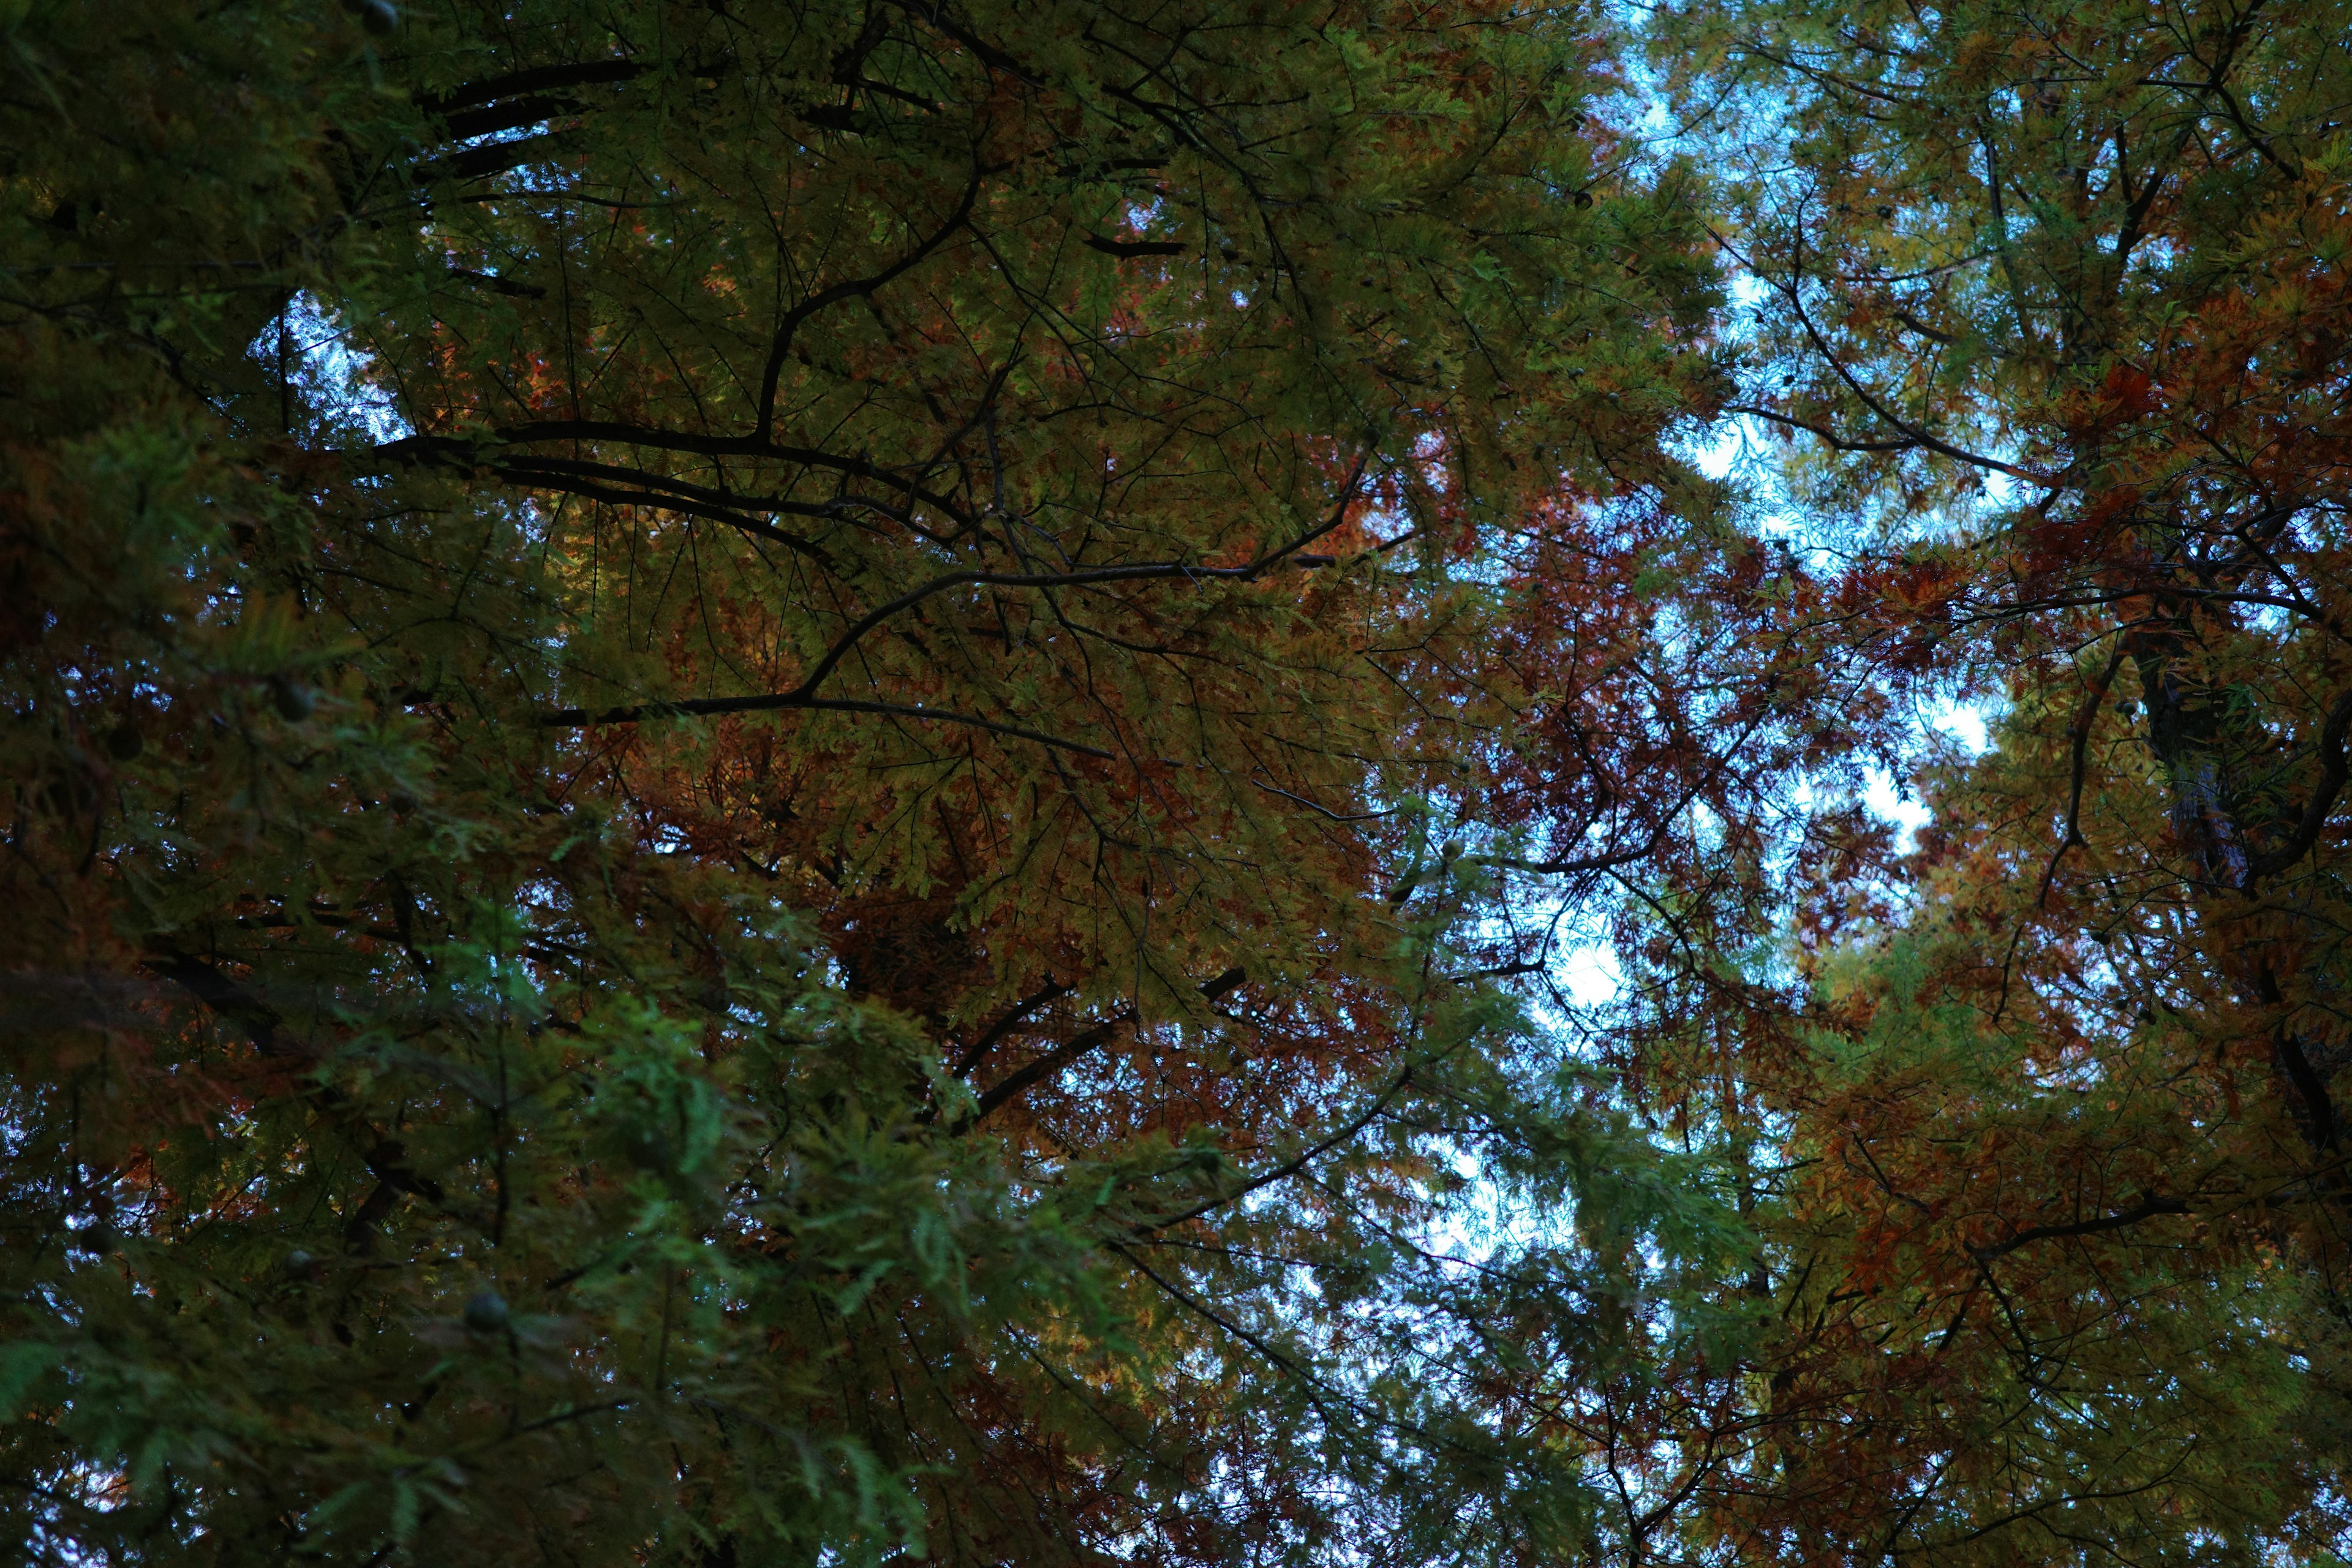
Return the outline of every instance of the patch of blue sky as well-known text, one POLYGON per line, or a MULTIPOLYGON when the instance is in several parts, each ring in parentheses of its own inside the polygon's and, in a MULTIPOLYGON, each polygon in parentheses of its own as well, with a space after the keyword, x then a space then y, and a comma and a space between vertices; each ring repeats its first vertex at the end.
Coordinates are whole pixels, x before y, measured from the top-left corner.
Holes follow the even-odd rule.
POLYGON ((379 445, 415 435, 391 395, 373 379, 374 358, 356 344, 340 313, 327 307, 313 293, 297 293, 247 348, 251 358, 284 376, 305 409, 320 413, 331 426, 364 436, 379 445))

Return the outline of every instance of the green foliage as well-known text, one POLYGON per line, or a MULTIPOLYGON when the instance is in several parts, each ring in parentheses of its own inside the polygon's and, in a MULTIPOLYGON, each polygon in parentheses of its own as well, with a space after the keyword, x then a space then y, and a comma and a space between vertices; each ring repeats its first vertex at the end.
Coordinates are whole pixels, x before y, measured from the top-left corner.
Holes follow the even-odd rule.
POLYGON ((34 1563, 1271 1564, 2336 1563, 2344 1536, 2347 1359, 2343 797, 2352 784, 2342 477, 2352 456, 2352 236, 2342 5, 1588 6, 1089 1, 149 7, 0 2, 0 885, 15 916, 0 946, 0 1542, 34 1563), (1908 846, 1865 803, 1880 770, 1933 808, 1908 846), (1957 699, 1993 721, 1980 757, 1923 732, 1957 699), (1720 481, 1677 458, 1731 430, 1763 439, 1720 481), (1565 969, 1607 950, 1610 997, 1569 994, 1565 969))
POLYGON ((1485 890, 1450 857, 1391 896, 1413 845, 1398 802, 1471 787, 1517 676, 1480 667, 1517 591, 1482 568, 1485 542, 1551 499, 1683 483, 1656 444, 1704 381, 1666 336, 1704 324, 1707 275, 1695 212, 1622 174, 1580 105, 1608 83, 1593 17, 1403 7, 627 7, 196 8, 34 5, 8 10, 0 119, 0 646, 9 803, 1 1534, 28 1561, 499 1563, 1526 1561, 1579 1550, 1593 1517, 1586 1460, 1540 1407, 1495 1399, 1501 1373, 1639 1360, 1646 1247, 1678 1260, 1730 1246, 1706 1188, 1662 1174, 1595 1075, 1552 1072, 1517 1005, 1465 970, 1485 890), (1474 1238, 1480 1206, 1508 1196, 1524 1223, 1474 1238))
MULTIPOLYGON (((1857 716, 1848 746, 1917 754, 1888 719, 1961 699, 1994 720, 1992 751, 1945 754, 1916 778, 1934 812, 1911 854, 1857 832, 1790 856, 1789 946, 1727 985, 1671 963, 1652 971, 1669 995, 1720 999, 1728 1048, 1696 1028, 1661 1037, 1662 1077, 1696 1100, 1695 1073, 1727 1069, 1738 1089, 1702 1097, 1756 1150, 1753 1215, 1772 1238, 1748 1294, 1769 1304, 1779 1340, 1752 1364, 1752 1443, 1714 1479, 1699 1537, 1758 1562, 2336 1562, 2344 1539, 2345 1212, 2336 1089, 2344 1066, 2341 838, 2345 449, 2347 50, 2341 6, 1996 4, 1944 7, 1690 6, 1658 18, 1654 55, 1725 170, 1725 241, 1748 275, 1734 409, 1768 450, 1753 470, 1790 504, 1791 531, 1833 579, 1834 646, 1864 652, 1886 708, 1857 716)), ((1686 1426, 1685 1452, 1736 1435, 1721 1421, 1686 1426)))

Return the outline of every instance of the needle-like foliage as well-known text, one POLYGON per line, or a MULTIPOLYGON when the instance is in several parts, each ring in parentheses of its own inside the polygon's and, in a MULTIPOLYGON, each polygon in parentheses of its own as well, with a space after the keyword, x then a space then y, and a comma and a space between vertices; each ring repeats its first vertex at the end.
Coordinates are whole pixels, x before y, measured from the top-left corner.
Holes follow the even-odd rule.
MULTIPOLYGON (((1676 805, 1490 810, 1467 849, 1447 826, 1489 795, 1579 622, 1534 563, 1584 521, 1596 584, 1708 555, 1666 522, 1710 504, 1659 443, 1704 398, 1708 271, 1695 207, 1633 169, 1595 100, 1613 89, 1596 16, 1482 5, 383 6, 19 5, 5 13, 0 507, 7 773, 6 1336, 0 1502, 11 1547, 42 1562, 635 1563, 1558 1561, 1591 1537, 1589 1474, 1541 1406, 1496 1398, 1528 1347, 1492 1331, 1497 1296, 1545 1303, 1549 1356, 1620 1363, 1670 1329, 1634 1277, 1730 1246, 1698 1164, 1678 1179, 1496 986, 1488 865, 1556 825, 1555 871, 1629 862, 1663 840, 1676 805), (1496 1232, 1496 1204, 1557 1222, 1496 1232)), ((1724 747, 1673 721, 1601 736, 1574 768, 1702 786, 1724 747)))

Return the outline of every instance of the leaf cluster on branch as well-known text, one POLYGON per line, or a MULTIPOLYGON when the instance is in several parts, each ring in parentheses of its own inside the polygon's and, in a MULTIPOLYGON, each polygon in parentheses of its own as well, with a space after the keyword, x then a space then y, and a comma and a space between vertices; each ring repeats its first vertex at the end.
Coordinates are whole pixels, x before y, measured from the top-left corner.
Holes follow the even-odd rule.
POLYGON ((160 5, 0 4, 0 1542, 31 1563, 1535 1564, 2336 1562, 2348 1536, 2344 820, 2352 79, 2342 4, 1600 6, 1259 0, 160 5), (1872 804, 1885 784, 1925 800, 1908 834, 1872 804), (1972 709, 1990 727, 1977 752, 1935 732, 1972 709))

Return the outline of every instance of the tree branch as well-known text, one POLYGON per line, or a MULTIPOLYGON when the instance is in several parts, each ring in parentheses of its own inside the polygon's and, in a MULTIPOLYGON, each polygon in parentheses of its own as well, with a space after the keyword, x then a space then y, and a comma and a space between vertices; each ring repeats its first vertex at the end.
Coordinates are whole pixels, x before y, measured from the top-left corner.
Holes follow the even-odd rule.
POLYGON ((549 728, 572 728, 638 722, 649 718, 799 710, 866 712, 961 724, 1108 761, 1114 759, 1114 752, 1062 737, 953 710, 908 704, 844 699, 824 699, 786 693, 730 698, 685 700, 652 702, 596 711, 574 707, 541 714, 536 722, 549 728))
POLYGON ((2166 1195, 2150 1195, 2130 1209, 2079 1222, 2026 1227, 2000 1244, 1968 1249, 1979 1263, 1990 1262, 2039 1240, 2089 1236, 2126 1228, 2158 1215, 2189 1214, 2192 1211, 2185 1199, 2166 1195))
MULTIPOLYGON (((534 464, 493 464, 492 471, 507 480, 536 489, 616 504, 646 506, 717 521, 828 565, 832 564, 832 556, 820 546, 745 513, 680 491, 701 488, 682 486, 658 490, 628 490, 616 489, 583 475, 564 474, 534 464)), ((583 463, 576 466, 624 476, 631 471, 583 463)), ((817 507, 793 505, 788 509, 806 515, 822 511, 817 507)), ((784 503, 762 510, 788 510, 784 503)), ((637 478, 639 483, 652 482, 650 476, 637 478)))
POLYGON ((1148 1235, 1195 1219, 1296 1174, 1328 1151, 1353 1138, 1387 1109, 1412 1080, 1412 1067, 1405 1067, 1365 1110, 1337 1131, 1290 1159, 1234 1188, 1181 1213, 1149 1221, 1135 1226, 1135 1235, 1148 1235))
MULTIPOLYGON (((1107 1043, 1119 1026, 1136 1020, 1137 1009, 1128 1005, 1019 1068, 979 1096, 976 1106, 965 1124, 975 1122, 1040 1080, 1053 1075, 1107 1043)), ((1199 993, 1213 1005, 1245 981, 1245 971, 1234 966, 1199 986, 1199 993)))
POLYGON ((1016 1002, 966 1050, 951 1069, 953 1077, 966 1077, 985 1057, 997 1042, 1038 1007, 1069 993, 1072 987, 1059 983, 1050 983, 1039 991, 1016 1002))
POLYGON ((851 299, 868 297, 920 263, 970 220, 990 167, 979 160, 976 148, 971 175, 958 207, 949 220, 912 250, 881 271, 867 278, 847 280, 807 298, 786 313, 774 336, 764 370, 754 439, 765 443, 772 429, 774 406, 782 369, 798 326, 819 311, 851 299))
MULTIPOLYGON (((688 433, 612 421, 578 419, 537 421, 497 427, 491 434, 494 443, 526 447, 543 442, 605 442, 710 457, 766 458, 873 480, 917 500, 969 528, 974 520, 958 502, 861 457, 845 457, 820 449, 780 445, 761 438, 688 433)), ((422 462, 465 468, 483 463, 482 443, 462 437, 429 435, 405 437, 368 448, 363 455, 405 464, 422 462)), ((501 455, 489 459, 494 463, 513 463, 515 458, 501 455)), ((527 460, 542 466, 548 460, 535 457, 527 460)))
POLYGON ((643 62, 620 58, 603 60, 537 67, 452 88, 442 92, 416 94, 412 100, 428 114, 445 116, 454 110, 487 103, 515 95, 542 93, 572 86, 626 82, 652 68, 643 62))
POLYGON ((2037 905, 2044 908, 2058 868, 2069 848, 2085 844, 2079 830, 2080 800, 2085 783, 2087 742, 2096 712, 2126 657, 2119 645, 2105 669, 2086 695, 2071 727, 2071 783, 2065 826, 2041 883, 2037 905))
POLYGON ((1330 516, 1316 528, 1241 566, 1218 568, 1171 561, 1045 574, 970 571, 943 574, 892 599, 853 622, 796 687, 783 692, 736 698, 686 700, 614 708, 600 713, 574 707, 541 716, 540 723, 559 728, 635 721, 645 717, 805 709, 888 712, 964 723, 1105 758, 1112 754, 1097 748, 977 717, 916 706, 818 698, 814 690, 867 633, 889 618, 936 594, 961 585, 1052 588, 1130 581, 1219 579, 1249 582, 1339 526, 1357 494, 1370 450, 1360 454, 1330 516))
POLYGON ((2318 745, 2323 773, 2291 837, 2274 850, 2250 859, 2248 867, 2249 886, 2254 879, 2273 875, 2288 868, 2316 847, 2336 800, 2351 774, 2344 749, 2347 728, 2352 728, 2352 691, 2347 691, 2334 704, 2325 722, 2318 745))

